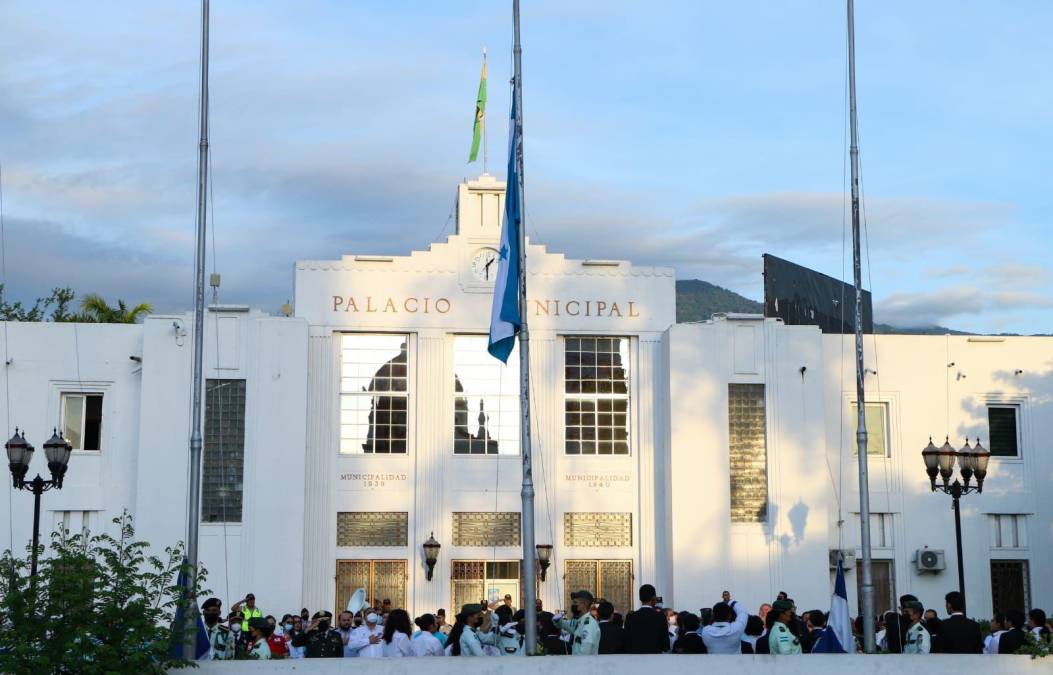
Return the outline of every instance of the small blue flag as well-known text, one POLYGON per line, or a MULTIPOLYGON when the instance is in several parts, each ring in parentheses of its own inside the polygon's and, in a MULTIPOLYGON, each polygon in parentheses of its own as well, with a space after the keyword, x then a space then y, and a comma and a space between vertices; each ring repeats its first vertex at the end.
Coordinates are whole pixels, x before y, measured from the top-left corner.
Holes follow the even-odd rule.
POLYGON ((514 94, 511 110, 510 134, 504 220, 502 224, 498 266, 493 298, 488 350, 491 355, 506 363, 514 347, 516 334, 520 331, 522 323, 521 309, 519 304, 520 278, 519 236, 522 225, 522 206, 519 185, 518 162, 521 140, 517 122, 517 109, 514 94))

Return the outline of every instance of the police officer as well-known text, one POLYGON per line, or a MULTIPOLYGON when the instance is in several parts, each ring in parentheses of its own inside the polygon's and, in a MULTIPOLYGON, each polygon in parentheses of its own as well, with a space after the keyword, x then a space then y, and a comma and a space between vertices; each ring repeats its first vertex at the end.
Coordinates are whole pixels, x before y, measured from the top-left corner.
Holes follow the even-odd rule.
POLYGON ((772 605, 771 612, 775 614, 776 618, 769 635, 769 653, 773 655, 783 655, 802 654, 802 649, 799 640, 788 627, 793 618, 793 604, 790 600, 781 599, 775 601, 772 605))
POLYGON ((910 625, 907 631, 903 646, 903 654, 929 654, 931 650, 931 638, 928 631, 921 622, 924 611, 923 605, 918 600, 910 600, 903 603, 903 608, 910 621, 910 625))
POLYGON ((591 616, 590 611, 595 598, 587 589, 571 593, 571 598, 573 603, 572 612, 573 618, 567 618, 562 616, 554 617, 553 621, 558 627, 572 634, 572 655, 594 655, 598 653, 600 637, 600 628, 595 618, 591 616))

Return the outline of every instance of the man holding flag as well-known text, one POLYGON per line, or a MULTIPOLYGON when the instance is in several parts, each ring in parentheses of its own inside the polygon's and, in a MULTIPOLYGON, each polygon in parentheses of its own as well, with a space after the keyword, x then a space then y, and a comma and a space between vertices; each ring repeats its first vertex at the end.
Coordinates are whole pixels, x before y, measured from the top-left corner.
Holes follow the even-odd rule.
POLYGON ((827 625, 823 628, 815 642, 811 653, 855 653, 855 642, 853 637, 849 612, 843 566, 843 560, 839 558, 835 585, 827 625))

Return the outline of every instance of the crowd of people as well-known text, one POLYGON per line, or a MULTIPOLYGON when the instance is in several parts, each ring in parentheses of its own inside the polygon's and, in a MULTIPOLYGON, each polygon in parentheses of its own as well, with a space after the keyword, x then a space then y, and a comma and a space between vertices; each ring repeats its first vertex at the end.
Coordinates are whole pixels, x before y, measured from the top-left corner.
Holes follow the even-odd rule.
MULTIPOLYGON (((412 619, 408 613, 385 599, 380 605, 335 616, 328 611, 288 613, 279 618, 263 614, 251 593, 234 604, 225 617, 220 599, 210 598, 200 605, 210 647, 205 658, 219 660, 237 659, 366 658, 430 656, 495 656, 524 654, 525 612, 515 608, 510 594, 500 602, 483 601, 462 606, 449 623, 444 609, 412 619)), ((639 590, 640 607, 624 616, 614 611, 613 604, 584 590, 571 593, 572 606, 568 612, 547 612, 537 600, 537 644, 533 652, 548 655, 637 654, 769 654, 782 655, 862 651, 862 619, 854 620, 852 644, 842 645, 826 611, 810 610, 799 614, 794 601, 783 592, 752 614, 725 590, 721 601, 696 613, 665 608, 653 585, 642 585, 639 590)), ((901 596, 898 610, 877 618, 876 644, 883 653, 1013 654, 1030 641, 1050 641, 1051 629, 1044 610, 1010 610, 991 617, 989 634, 964 614, 964 598, 957 590, 945 596, 945 619, 910 595, 901 596)))

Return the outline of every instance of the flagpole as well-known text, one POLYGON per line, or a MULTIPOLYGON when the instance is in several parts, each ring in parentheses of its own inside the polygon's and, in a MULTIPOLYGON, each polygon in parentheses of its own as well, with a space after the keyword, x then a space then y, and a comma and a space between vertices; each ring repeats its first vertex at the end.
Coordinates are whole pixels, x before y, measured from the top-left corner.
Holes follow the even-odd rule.
MULTIPOLYGON (((483 106, 482 119, 483 155, 483 174, 488 174, 488 144, 486 118, 486 106, 483 106)), ((483 55, 483 70, 486 74, 487 56, 487 48, 484 46, 482 51, 483 55)))
POLYGON ((525 654, 535 655, 537 642, 536 603, 536 579, 534 509, 534 489, 532 473, 531 426, 529 375, 530 371, 528 321, 527 316, 526 263, 524 174, 523 169, 523 124, 520 26, 520 0, 513 0, 514 46, 514 87, 516 138, 515 152, 519 195, 520 224, 518 231, 520 329, 519 334, 520 381, 522 476, 521 488, 523 532, 523 565, 525 617, 525 654))
POLYGON ((854 1, 847 0, 847 25, 849 60, 851 189, 854 287, 855 293, 855 344, 857 431, 856 435, 860 509, 860 525, 862 558, 860 569, 860 613, 863 619, 863 631, 864 653, 875 653, 874 588, 872 578, 867 444, 867 434, 865 414, 864 358, 860 236, 860 201, 855 66, 854 1))

